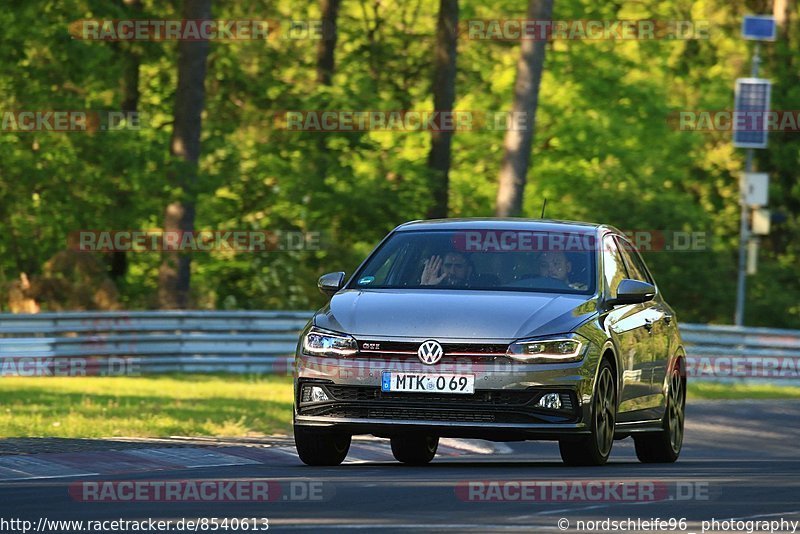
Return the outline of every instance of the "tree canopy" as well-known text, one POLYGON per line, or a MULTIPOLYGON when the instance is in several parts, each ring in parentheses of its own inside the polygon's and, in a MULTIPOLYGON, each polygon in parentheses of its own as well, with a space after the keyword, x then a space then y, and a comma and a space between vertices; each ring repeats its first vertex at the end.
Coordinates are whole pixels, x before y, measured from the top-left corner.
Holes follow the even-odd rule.
MULTIPOLYGON (((208 52, 200 154, 192 186, 196 230, 252 230, 314 232, 321 236, 319 246, 294 251, 240 252, 223 250, 193 253, 190 304, 193 308, 310 309, 323 303, 315 282, 323 272, 352 270, 389 230, 407 220, 424 218, 433 208, 430 131, 313 132, 282 129, 280 117, 286 110, 434 110, 435 54, 439 3, 432 0, 336 1, 335 64, 321 82, 318 76, 318 37, 309 23, 324 18, 320 3, 250 1, 212 3, 213 19, 273 20, 281 32, 267 39, 213 41, 208 52)), ((669 118, 680 110, 731 110, 735 78, 748 76, 752 44, 740 38, 740 20, 745 13, 772 13, 772 2, 765 0, 651 0, 627 1, 555 0, 553 19, 689 21, 707 24, 708 35, 690 39, 558 39, 548 42, 522 216, 537 217, 547 197, 547 217, 609 223, 623 230, 706 233, 704 250, 645 252, 645 259, 682 321, 730 323, 733 317, 739 216, 737 183, 744 166, 744 151, 732 147, 730 132, 680 131, 669 118)), ((0 132, 0 278, 2 310, 9 311, 8 295, 24 273, 34 288, 61 276, 50 261, 67 248, 70 233, 81 230, 162 229, 166 205, 185 194, 185 162, 170 152, 178 74, 178 44, 173 41, 102 42, 72 38, 69 25, 80 19, 180 19, 182 2, 74 0, 11 0, 0 13, 2 25, 0 110, 122 110, 130 98, 130 57, 136 58, 140 129, 78 132, 0 132)), ((787 216, 761 243, 758 274, 749 277, 745 324, 800 328, 800 181, 800 132, 770 133, 770 147, 756 152, 756 168, 771 175, 770 208, 787 216)), ((454 109, 490 114, 511 109, 520 41, 472 38, 463 30, 459 35, 454 109)), ((484 127, 453 133, 447 205, 450 217, 494 215, 505 131, 484 127)), ((797 5, 791 1, 776 42, 762 45, 762 76, 773 80, 773 109, 797 110, 800 103, 800 36, 797 5)), ((112 276, 119 308, 157 308, 160 253, 130 252, 123 271, 114 269, 112 254, 92 253, 112 276)), ((526 18, 525 2, 460 0, 458 16, 462 31, 469 20, 526 18)), ((56 293, 37 294, 41 310, 64 309, 56 293)))

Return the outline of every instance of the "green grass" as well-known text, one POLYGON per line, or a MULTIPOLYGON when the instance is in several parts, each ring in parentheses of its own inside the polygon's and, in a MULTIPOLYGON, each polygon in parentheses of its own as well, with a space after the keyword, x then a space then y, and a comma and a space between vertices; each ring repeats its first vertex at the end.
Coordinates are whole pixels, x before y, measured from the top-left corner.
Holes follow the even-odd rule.
POLYGON ((763 385, 729 384, 690 382, 688 389, 689 399, 727 400, 736 399, 800 399, 800 386, 778 385, 767 384, 763 385))
POLYGON ((133 377, 0 377, 0 437, 161 437, 173 435, 196 436, 240 436, 290 432, 292 401, 291 377, 281 376, 194 375, 165 375, 133 377))

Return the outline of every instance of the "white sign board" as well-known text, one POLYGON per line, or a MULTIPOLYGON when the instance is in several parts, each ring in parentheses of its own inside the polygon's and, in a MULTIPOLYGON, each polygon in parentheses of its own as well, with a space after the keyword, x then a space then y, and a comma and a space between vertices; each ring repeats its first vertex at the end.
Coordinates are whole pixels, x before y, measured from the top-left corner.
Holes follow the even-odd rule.
POLYGON ((766 173, 745 173, 745 204, 749 206, 756 206, 761 207, 768 205, 768 191, 769 175, 766 173))

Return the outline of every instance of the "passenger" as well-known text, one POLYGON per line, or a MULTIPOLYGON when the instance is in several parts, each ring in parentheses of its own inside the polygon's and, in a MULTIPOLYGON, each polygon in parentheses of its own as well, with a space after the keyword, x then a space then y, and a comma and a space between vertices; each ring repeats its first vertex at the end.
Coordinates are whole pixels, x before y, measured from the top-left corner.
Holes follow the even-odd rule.
POLYGON ((539 259, 539 274, 541 278, 546 280, 555 281, 557 285, 563 285, 573 289, 586 290, 587 288, 586 284, 571 281, 570 276, 572 269, 572 265, 563 251, 548 251, 542 253, 539 259))

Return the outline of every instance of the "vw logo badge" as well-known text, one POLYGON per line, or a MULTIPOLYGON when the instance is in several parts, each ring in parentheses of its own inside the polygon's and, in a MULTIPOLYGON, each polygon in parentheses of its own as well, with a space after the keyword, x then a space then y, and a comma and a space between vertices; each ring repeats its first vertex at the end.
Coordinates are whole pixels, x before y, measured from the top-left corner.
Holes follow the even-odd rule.
POLYGON ((437 341, 429 340, 422 343, 417 352, 418 356, 422 363, 429 365, 433 365, 440 361, 443 355, 443 348, 437 341))

